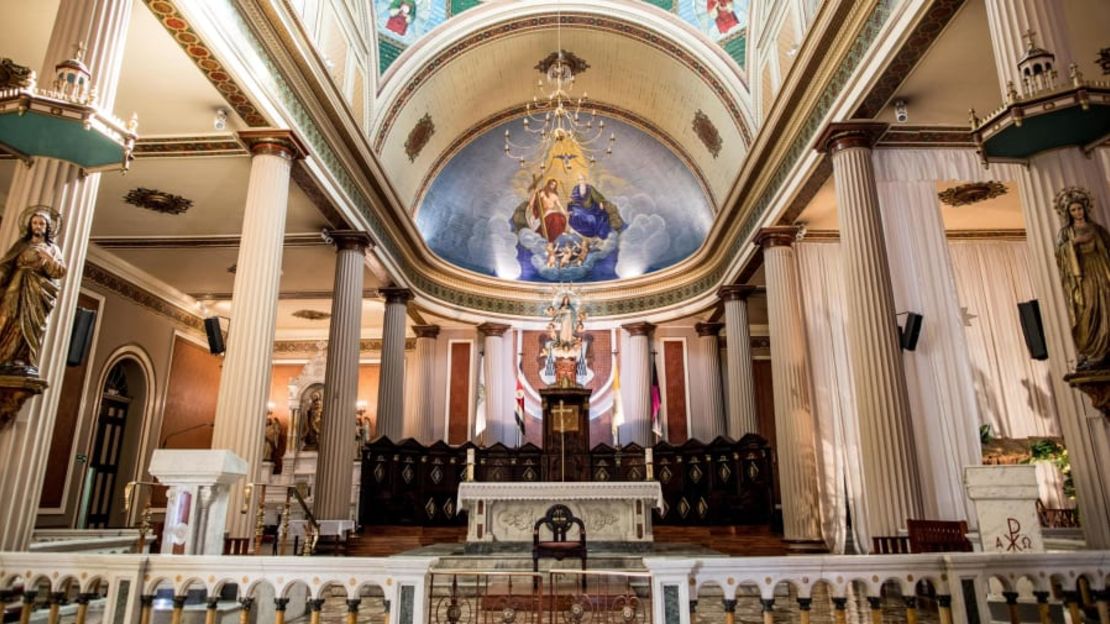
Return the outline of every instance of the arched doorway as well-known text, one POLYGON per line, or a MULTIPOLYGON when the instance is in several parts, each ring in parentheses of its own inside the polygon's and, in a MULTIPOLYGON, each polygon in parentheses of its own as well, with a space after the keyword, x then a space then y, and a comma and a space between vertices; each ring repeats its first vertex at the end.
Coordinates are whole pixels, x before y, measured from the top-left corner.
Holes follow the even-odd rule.
POLYGON ((127 522, 122 495, 127 482, 133 473, 139 446, 139 438, 144 411, 146 388, 145 376, 139 363, 132 358, 124 358, 114 363, 104 379, 89 460, 90 481, 87 499, 86 528, 124 527, 127 522))

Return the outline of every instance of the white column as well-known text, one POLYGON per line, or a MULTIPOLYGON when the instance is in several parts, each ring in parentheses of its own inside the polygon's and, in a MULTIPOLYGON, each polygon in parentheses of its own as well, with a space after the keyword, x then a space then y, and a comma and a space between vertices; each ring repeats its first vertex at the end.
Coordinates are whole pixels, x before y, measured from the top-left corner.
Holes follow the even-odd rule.
POLYGON ((844 123, 830 125, 819 140, 819 149, 829 152, 833 163, 844 270, 847 317, 847 339, 853 382, 857 400, 864 493, 864 517, 852 519, 860 523, 865 535, 894 535, 905 526, 906 518, 921 518, 920 488, 910 421, 910 413, 887 255, 871 156, 871 144, 884 127, 880 124, 844 123))
POLYGON ((413 329, 416 334, 413 373, 410 385, 410 394, 411 402, 404 426, 404 437, 413 438, 424 444, 432 444, 435 440, 434 396, 436 391, 433 387, 435 371, 435 356, 436 340, 441 328, 437 325, 414 325, 413 329))
POLYGON ((625 362, 627 366, 622 367, 621 391, 623 392, 623 405, 625 413, 625 421, 619 434, 622 444, 636 443, 646 447, 653 445, 654 441, 651 419, 651 399, 652 335, 656 325, 644 322, 621 326, 629 333, 628 352, 625 362))
POLYGON ((755 401, 750 332, 747 309, 747 298, 756 291, 755 287, 744 285, 727 285, 719 288, 718 295, 724 302, 728 381, 727 387, 728 403, 727 435, 734 440, 738 440, 747 433, 759 433, 755 401))
MULTIPOLYGON (((1062 377, 1070 372, 1077 357, 1055 255, 1055 242, 1062 223, 1055 211, 1054 197, 1067 186, 1078 186, 1090 191, 1094 198, 1093 218, 1105 227, 1110 226, 1110 186, 1097 158, 1088 158, 1077 148, 1066 148, 1040 154, 1030 159, 1028 168, 1020 169, 1017 176, 1021 193, 1034 287, 1040 306, 1048 348, 1055 402, 1070 460, 1085 537, 1089 548, 1110 548, 1110 421, 1091 406, 1087 397, 1064 382, 1062 377)), ((1037 45, 1055 54, 1057 70, 1063 80, 1074 57, 1067 34, 1067 24, 1061 3, 1038 0, 987 0, 986 4, 997 70, 1004 95, 1006 82, 1012 80, 1020 92, 1022 88, 1017 62, 1029 48, 1023 36, 1026 31, 1033 30, 1037 45)))
POLYGON ((510 447, 516 445, 517 437, 514 432, 515 422, 511 411, 507 409, 505 402, 506 387, 505 376, 510 367, 506 364, 504 336, 511 326, 505 324, 486 322, 477 327, 482 339, 484 356, 482 359, 484 371, 486 410, 486 430, 482 440, 485 446, 500 442, 510 447))
MULTIPOLYGON (((295 136, 288 130, 245 131, 239 135, 251 148, 252 161, 232 295, 231 318, 221 375, 211 448, 230 450, 247 462, 247 481, 257 481, 260 475, 267 405, 270 394, 273 346, 280 281, 284 235, 292 161, 303 156, 306 152, 295 136)), ((227 529, 233 538, 253 535, 254 506, 246 515, 240 513, 244 482, 231 485, 227 529)))
POLYGON ((356 231, 336 231, 329 234, 337 249, 325 376, 325 409, 320 435, 314 508, 315 518, 325 520, 349 520, 352 483, 352 461, 356 454, 356 406, 358 390, 362 305, 366 250, 371 243, 368 233, 356 231))
POLYGON ((382 350, 377 413, 379 434, 384 435, 394 442, 401 440, 404 432, 405 346, 407 304, 413 297, 412 292, 404 288, 383 288, 378 290, 386 300, 383 324, 382 350))
MULTIPOLYGON (((0 253, 7 250, 21 235, 19 215, 29 207, 40 204, 50 206, 61 214, 62 224, 54 233, 68 271, 62 283, 54 311, 49 318, 39 361, 40 376, 49 384, 43 394, 28 401, 15 421, 0 432, 0 453, 5 467, 0 472, 0 497, 5 503, 0 510, 0 551, 17 551, 27 548, 33 528, 63 380, 71 327, 79 293, 97 193, 101 173, 80 177, 78 166, 52 159, 35 158, 31 167, 17 166, 9 190, 0 232, 0 253)), ((73 57, 77 43, 84 43, 86 51, 83 57, 98 93, 99 106, 108 112, 113 109, 132 4, 131 0, 61 0, 39 77, 41 84, 48 85, 59 62, 73 57)))
POLYGON ((702 322, 695 325, 695 329, 699 337, 700 349, 706 364, 704 368, 705 376, 701 388, 705 401, 705 409, 702 414, 695 415, 694 430, 690 437, 699 439, 707 443, 718 437, 727 434, 727 423, 723 404, 722 381, 720 358, 719 334, 724 324, 713 322, 702 322))
POLYGON ((756 236, 756 242, 762 246, 766 277, 775 413, 776 451, 783 516, 784 538, 800 547, 812 546, 821 540, 812 380, 803 314, 803 305, 797 259, 792 246, 799 228, 788 226, 762 229, 756 236))

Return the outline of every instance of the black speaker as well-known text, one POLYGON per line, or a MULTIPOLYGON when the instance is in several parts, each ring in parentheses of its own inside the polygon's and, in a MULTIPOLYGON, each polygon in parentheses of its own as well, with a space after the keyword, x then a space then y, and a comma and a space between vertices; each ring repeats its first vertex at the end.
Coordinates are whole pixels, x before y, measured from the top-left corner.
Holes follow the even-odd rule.
POLYGON ((78 366, 85 361, 91 342, 96 316, 96 310, 77 307, 72 327, 66 364, 71 367, 78 366))
POLYGON ((221 329, 219 317, 209 317, 204 319, 204 323, 210 351, 214 355, 224 353, 225 349, 223 334, 221 329))
POLYGON ((902 329, 900 339, 901 349, 908 351, 915 351, 920 334, 923 316, 913 312, 908 312, 905 325, 902 329))
POLYGON ((1034 299, 1026 302, 1019 302, 1018 306, 1020 323, 1027 347, 1031 358, 1037 360, 1044 360, 1048 359, 1048 353, 1038 301, 1034 299))

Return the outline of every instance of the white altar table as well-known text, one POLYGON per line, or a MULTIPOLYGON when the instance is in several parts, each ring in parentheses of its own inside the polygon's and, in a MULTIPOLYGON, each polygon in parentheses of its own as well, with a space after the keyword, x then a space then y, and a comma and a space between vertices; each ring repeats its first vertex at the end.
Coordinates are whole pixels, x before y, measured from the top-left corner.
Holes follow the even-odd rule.
POLYGON ((458 506, 468 512, 468 544, 506 542, 532 542, 533 525, 553 504, 565 504, 575 516, 584 521, 588 542, 652 542, 652 507, 662 509, 663 501, 660 483, 653 481, 638 482, 566 482, 510 483, 466 482, 459 485, 458 506))

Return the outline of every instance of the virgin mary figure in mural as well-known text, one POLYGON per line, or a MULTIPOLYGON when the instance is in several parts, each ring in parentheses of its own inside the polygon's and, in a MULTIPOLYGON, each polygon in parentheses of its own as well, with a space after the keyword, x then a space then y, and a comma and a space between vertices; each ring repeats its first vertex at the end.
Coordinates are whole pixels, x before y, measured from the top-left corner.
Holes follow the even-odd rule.
POLYGON ((386 23, 386 28, 402 37, 406 35, 409 27, 416 18, 416 5, 415 0, 392 0, 388 10, 389 17, 386 23))
POLYGON ((707 0, 707 13, 711 19, 713 19, 720 34, 726 34, 732 29, 739 25, 739 21, 735 12, 733 0, 707 0))

